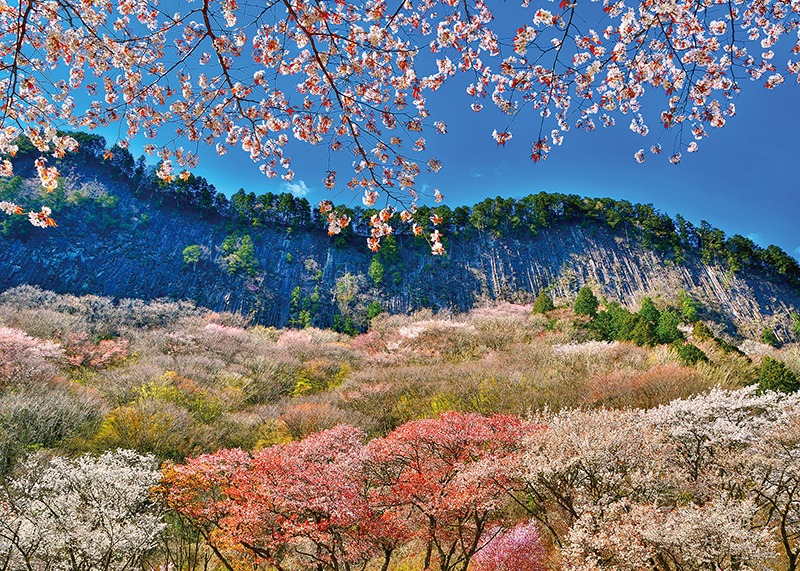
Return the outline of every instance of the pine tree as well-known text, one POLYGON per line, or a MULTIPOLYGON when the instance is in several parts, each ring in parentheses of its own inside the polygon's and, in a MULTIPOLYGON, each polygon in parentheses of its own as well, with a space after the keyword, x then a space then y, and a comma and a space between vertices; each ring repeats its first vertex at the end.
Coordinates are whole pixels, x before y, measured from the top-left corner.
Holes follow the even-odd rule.
POLYGON ((678 329, 681 319, 679 314, 672 310, 667 310, 661 314, 657 324, 656 333, 660 343, 667 344, 675 342, 684 338, 683 333, 678 329))
POLYGON ((776 348, 780 347, 780 343, 773 330, 769 328, 764 328, 761 335, 760 340, 766 344, 776 348))
POLYGON ((532 313, 544 314, 554 309, 554 305, 552 300, 550 296, 543 290, 539 292, 539 293, 534 302, 532 309, 532 313))
POLYGON ((700 361, 707 362, 708 358, 704 352, 696 346, 690 343, 683 343, 677 342, 672 345, 672 349, 676 352, 682 363, 687 366, 693 365, 700 361))
POLYGON ((764 390, 770 390, 784 392, 788 393, 800 390, 800 383, 796 375, 782 362, 766 355, 762 360, 761 366, 759 372, 759 378, 758 383, 760 388, 764 390))
POLYGON ((592 291, 588 286, 584 286, 579 290, 574 307, 574 311, 576 315, 586 315, 592 317, 596 317, 599 303, 596 297, 592 291))
POLYGON ((376 286, 381 284, 383 282, 385 270, 383 265, 377 256, 373 256, 368 272, 368 274, 371 279, 376 286))
POLYGON ((656 332, 656 326, 655 324, 639 315, 636 318, 636 323, 630 334, 630 340, 640 346, 653 346, 658 344, 659 339, 656 332))
POLYGON ((660 312, 655 306, 651 298, 645 296, 642 300, 641 307, 638 315, 649 323, 655 325, 658 323, 660 316, 660 312))

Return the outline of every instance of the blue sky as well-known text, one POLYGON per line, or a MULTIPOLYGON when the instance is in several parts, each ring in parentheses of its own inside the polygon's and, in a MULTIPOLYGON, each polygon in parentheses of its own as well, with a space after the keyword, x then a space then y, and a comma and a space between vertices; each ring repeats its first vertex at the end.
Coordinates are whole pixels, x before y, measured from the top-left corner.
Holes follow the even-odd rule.
MULTIPOLYGON (((800 121, 800 86, 787 74, 787 83, 769 91, 760 82, 741 81, 742 90, 735 100, 738 114, 701 142, 699 153, 685 153, 679 166, 667 162, 676 136, 671 132, 664 133, 656 120, 664 105, 661 99, 652 95, 644 100, 643 113, 649 122, 651 134, 645 139, 629 130, 630 116, 617 117, 618 126, 589 133, 574 131, 567 133, 562 146, 553 148, 548 160, 534 164, 530 159, 530 143, 539 129, 538 116, 523 113, 510 124, 485 101, 485 110, 477 114, 470 110, 464 78, 454 78, 428 99, 433 118, 447 121, 448 135, 427 135, 429 151, 445 164, 438 175, 423 174, 417 179, 419 189, 438 187, 449 206, 470 205, 487 197, 502 196, 519 197, 540 191, 559 192, 648 203, 671 215, 679 214, 696 224, 705 219, 727 233, 747 235, 760 245, 775 244, 800 260, 800 183, 797 174, 800 121), (649 156, 643 165, 634 161, 633 153, 658 141, 665 150, 660 156, 649 156), (509 127, 515 137, 504 147, 498 147, 491 135, 493 129, 503 130, 509 127)), ((297 176, 291 184, 264 177, 246 154, 233 148, 221 158, 210 149, 201 149, 201 163, 193 172, 206 178, 228 196, 240 188, 257 193, 287 191, 306 196, 313 204, 326 198, 360 205, 360 196, 343 194, 333 197, 321 184, 328 167, 325 149, 292 144, 293 167, 297 176)), ((526 15, 506 5, 496 12, 502 27, 514 30, 526 15)), ((130 150, 138 157, 146 140, 133 140, 130 150)), ((776 64, 786 58, 790 50, 776 47, 776 64)), ((346 166, 336 165, 340 180, 347 180, 346 166)), ((114 137, 110 131, 101 131, 112 144, 114 137)))
MULTIPOLYGON (((572 193, 597 197, 604 196, 651 204, 672 216, 679 213, 696 224, 705 219, 729 234, 744 234, 763 246, 773 243, 800 259, 800 184, 798 176, 798 146, 800 142, 800 85, 788 83, 770 91, 748 81, 736 101, 737 113, 724 128, 713 131, 695 154, 684 153, 680 165, 668 164, 667 157, 675 136, 669 131, 660 138, 665 151, 661 156, 649 156, 644 164, 635 163, 632 155, 641 147, 647 148, 659 136, 660 126, 651 124, 651 134, 646 139, 635 134, 620 120, 618 126, 589 133, 573 131, 566 135, 563 146, 554 148, 548 160, 535 164, 529 159, 530 141, 539 125, 522 116, 510 126, 515 138, 504 147, 498 147, 491 137, 492 128, 504 128, 503 119, 489 112, 473 113, 463 92, 442 90, 432 105, 447 108, 448 135, 429 137, 429 147, 445 164, 439 175, 422 175, 418 183, 439 188, 445 196, 445 203, 452 207, 500 195, 518 197, 541 191, 572 193)), ((323 152, 303 147, 294 155, 295 181, 290 185, 279 180, 265 178, 247 156, 234 150, 221 158, 203 151, 201 163, 195 172, 208 178, 219 190, 229 195, 241 187, 257 193, 288 190, 305 195, 312 203, 331 196, 321 183, 326 166, 323 152)), ((337 201, 360 200, 355 196, 341 195, 337 201)))

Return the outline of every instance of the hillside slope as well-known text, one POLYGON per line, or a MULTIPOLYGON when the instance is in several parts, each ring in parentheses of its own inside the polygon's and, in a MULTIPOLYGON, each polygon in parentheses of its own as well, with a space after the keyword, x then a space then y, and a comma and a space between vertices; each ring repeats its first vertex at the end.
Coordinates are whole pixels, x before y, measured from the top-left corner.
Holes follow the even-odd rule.
MULTIPOLYGON (((365 325, 370 303, 377 302, 386 312, 405 313, 422 308, 467 310, 483 300, 527 300, 545 287, 557 303, 571 303, 580 287, 587 284, 609 299, 634 308, 645 294, 671 303, 682 289, 704 305, 706 315, 738 329, 739 334, 755 335, 768 325, 785 341, 790 337, 790 314, 800 309, 800 291, 787 277, 747 267, 734 273, 728 263, 703 260, 697 252, 684 252, 678 264, 674 251, 652 243, 641 229, 627 221, 612 226, 591 218, 555 218, 539 231, 516 233, 474 228, 448 235, 446 257, 432 256, 424 240, 399 234, 393 248, 376 256, 367 250, 362 237, 330 239, 320 225, 245 224, 231 216, 209 216, 207 212, 167 205, 163 194, 130 178, 87 158, 75 160, 54 201, 60 226, 46 231, 27 227, 26 223, 6 224, 0 243, 0 290, 25 283, 64 293, 107 295, 119 298, 159 298, 190 299, 207 308, 243 313, 266 325, 307 324, 326 326, 347 317, 356 327, 365 325), (236 266, 244 235, 251 238, 255 260, 236 266), (184 248, 199 245, 197 262, 184 262, 184 248)), ((34 181, 26 178, 15 192, 33 199, 38 192, 34 181)), ((27 172, 24 164, 16 171, 27 172)))

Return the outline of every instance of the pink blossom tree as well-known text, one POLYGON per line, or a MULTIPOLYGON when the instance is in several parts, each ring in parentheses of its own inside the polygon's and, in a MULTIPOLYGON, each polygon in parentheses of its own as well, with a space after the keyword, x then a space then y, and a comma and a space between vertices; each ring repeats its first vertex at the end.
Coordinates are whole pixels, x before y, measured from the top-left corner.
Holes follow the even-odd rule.
POLYGON ((472 561, 471 570, 476 571, 544 571, 545 547, 534 522, 527 522, 518 525, 512 529, 508 530, 497 529, 490 532, 491 538, 483 548, 477 552, 472 561))

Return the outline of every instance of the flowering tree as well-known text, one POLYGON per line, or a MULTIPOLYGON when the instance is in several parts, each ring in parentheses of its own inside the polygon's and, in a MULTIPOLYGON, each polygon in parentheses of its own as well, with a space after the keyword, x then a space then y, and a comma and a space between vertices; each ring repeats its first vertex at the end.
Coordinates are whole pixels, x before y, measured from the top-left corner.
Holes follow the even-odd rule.
POLYGON ((212 550, 224 562, 228 562, 221 551, 229 544, 223 531, 234 506, 229 497, 229 493, 235 486, 242 473, 246 473, 251 467, 250 455, 240 450, 221 450, 216 453, 203 455, 189 460, 183 465, 165 467, 161 484, 157 489, 159 496, 164 504, 185 518, 201 534, 212 550))
POLYGON ((53 364, 61 361, 64 357, 64 349, 58 344, 51 341, 44 341, 30 336, 21 330, 5 327, 0 327, 0 388, 4 388, 9 382, 31 379, 40 380, 44 378, 49 378, 55 375, 56 370, 53 364))
POLYGON ((35 459, 24 467, 25 476, 11 482, 0 498, 0 558, 4 569, 29 571, 41 569, 77 571, 81 570, 118 571, 138 568, 143 556, 153 547, 164 526, 159 511, 150 499, 149 488, 158 482, 159 472, 153 457, 139 455, 131 451, 118 450, 96 457, 86 456, 73 460, 56 457, 43 466, 37 465, 35 459))
POLYGON ((507 493, 518 475, 518 457, 516 453, 522 437, 530 427, 517 418, 500 415, 488 418, 475 414, 446 413, 438 418, 412 421, 396 429, 384 438, 372 441, 366 448, 367 478, 371 478, 375 504, 410 510, 418 535, 427 545, 424 567, 428 569, 435 551, 441 571, 466 570, 472 558, 489 539, 489 528, 503 512, 508 503, 507 493))
POLYGON ((544 546, 535 523, 527 522, 518 525, 510 530, 493 530, 492 538, 475 556, 472 561, 472 568, 476 571, 544 571, 545 567, 543 561, 545 554, 544 546))
POLYGON ((668 488, 670 484, 659 477, 666 473, 662 447, 651 429, 643 421, 640 411, 599 410, 595 411, 565 410, 555 414, 545 414, 541 420, 547 429, 533 433, 525 444, 523 456, 526 469, 524 495, 518 500, 550 533, 556 544, 560 545, 574 524, 588 512, 603 511, 603 507, 625 498, 646 501, 658 496, 659 490, 668 488))
POLYGON ((716 569, 720 571, 749 570, 768 570, 774 554, 770 535, 767 529, 753 529, 752 524, 756 514, 756 507, 752 502, 731 501, 726 498, 712 501, 702 506, 695 504, 681 505, 671 509, 664 509, 652 504, 631 504, 625 501, 616 502, 602 508, 596 506, 586 511, 570 530, 562 551, 565 567, 570 571, 585 571, 601 569, 633 570, 650 569, 661 571, 716 569))
POLYGON ((281 571, 301 567, 332 571, 379 567, 387 571, 396 551, 420 557, 423 568, 444 571, 539 571, 555 563, 568 571, 704 571, 764 571, 777 568, 796 571, 800 548, 800 513, 798 509, 800 434, 800 396, 745 390, 716 390, 650 410, 568 410, 542 413, 536 423, 506 416, 447 413, 437 418, 412 421, 364 445, 360 430, 343 426, 249 454, 237 450, 219 451, 167 469, 160 489, 168 504, 198 529, 229 570, 261 565, 281 571), (539 532, 550 534, 545 542, 539 532))
POLYGON ((244 452, 224 450, 190 460, 184 465, 167 468, 161 490, 168 505, 189 519, 204 536, 222 562, 231 570, 238 559, 244 558, 255 563, 264 562, 281 571, 293 562, 331 571, 342 571, 381 555, 386 570, 392 552, 396 546, 408 540, 409 534, 404 520, 384 509, 374 509, 367 496, 361 458, 363 433, 354 427, 341 426, 311 435, 299 442, 273 446, 253 453, 252 457, 244 452))
POLYGON ((436 419, 412 422, 364 446, 362 431, 343 425, 308 436, 301 441, 269 447, 249 455, 241 451, 222 450, 167 469, 160 490, 167 504, 192 522, 229 570, 242 558, 252 563, 265 563, 281 571, 297 564, 332 571, 345 571, 375 561, 386 571, 397 548, 422 540, 427 549, 426 568, 433 563, 434 551, 441 571, 466 570, 473 556, 494 539, 497 559, 518 549, 535 552, 539 545, 534 531, 514 531, 508 538, 488 526, 497 522, 508 502, 506 491, 519 472, 515 452, 527 427, 519 418, 450 413, 436 419))
MULTIPOLYGON (((744 78, 752 78, 771 88, 798 74, 800 61, 777 62, 776 50, 797 53, 798 4, 782 0, 644 0, 631 4, 616 0, 595 3, 522 1, 513 27, 504 29, 483 0, 311 2, 284 0, 263 4, 232 0, 193 0, 174 13, 153 0, 105 0, 98 2, 27 0, 16 2, 0 1, 0 51, 3 55, 0 109, 0 152, 13 157, 21 133, 43 154, 34 164, 44 188, 55 189, 59 172, 49 161, 75 149, 78 141, 59 130, 119 125, 119 146, 140 134, 157 141, 145 148, 162 159, 157 173, 163 180, 188 176, 197 156, 177 143, 212 145, 220 155, 237 146, 250 156, 267 176, 291 180, 290 140, 327 147, 332 156, 341 150, 352 155, 352 171, 343 186, 362 194, 366 206, 386 199, 386 205, 373 219, 369 247, 377 249, 397 210, 402 221, 411 222, 417 193, 414 181, 423 168, 436 173, 442 162, 426 153, 426 136, 447 133, 446 123, 433 115, 425 98, 458 76, 467 74, 467 101, 477 113, 489 102, 501 112, 492 137, 502 146, 514 136, 508 126, 518 113, 533 113, 537 126, 530 135, 532 161, 543 160, 571 128, 590 130, 622 121, 638 134, 648 136, 649 126, 640 106, 646 93, 654 92, 664 101, 658 122, 678 133, 669 161, 676 162, 736 112, 732 100, 744 78)), ((350 220, 325 200, 320 206, 335 234, 350 220)), ((323 174, 324 185, 333 191, 339 182, 332 168, 323 174)), ((29 213, 32 223, 52 224, 48 211, 29 213)), ((435 229, 428 236, 435 254, 441 252, 441 234, 435 229)), ((0 176, 10 176, 13 166, 7 157, 0 162, 0 176)), ((21 211, 14 203, 0 203, 0 209, 10 214, 21 211)), ((635 159, 643 161, 647 152, 640 150, 635 159)), ((414 220, 414 231, 422 234, 422 226, 414 220)))
POLYGON ((705 486, 712 487, 719 485, 718 478, 726 470, 721 462, 728 454, 740 452, 749 454, 755 444, 759 443, 788 422, 787 414, 797 408, 800 398, 797 394, 787 396, 777 392, 766 391, 759 393, 756 386, 738 390, 714 389, 707 393, 690 398, 677 400, 647 412, 647 421, 662 434, 669 449, 663 455, 669 458, 674 471, 695 484, 697 493, 705 486))
POLYGON ((785 555, 787 571, 796 571, 800 562, 800 410, 795 399, 795 409, 788 414, 787 422, 782 423, 756 442, 754 446, 734 459, 728 466, 748 488, 748 494, 757 505, 761 507, 766 521, 766 527, 774 530, 785 555))
POLYGON ((687 399, 678 400, 649 411, 562 411, 545 418, 547 429, 530 436, 524 453, 529 510, 554 537, 567 570, 623 569, 766 569, 774 565, 777 542, 782 546, 788 571, 796 570, 798 548, 797 481, 797 431, 798 397, 747 388, 733 391, 718 389, 687 399))

